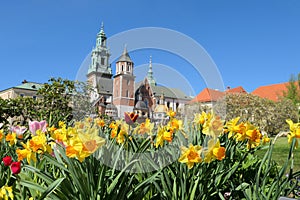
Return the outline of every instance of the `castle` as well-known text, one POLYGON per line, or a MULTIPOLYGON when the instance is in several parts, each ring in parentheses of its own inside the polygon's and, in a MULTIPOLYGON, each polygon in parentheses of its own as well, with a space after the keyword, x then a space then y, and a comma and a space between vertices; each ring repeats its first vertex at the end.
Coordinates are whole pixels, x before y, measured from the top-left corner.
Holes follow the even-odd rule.
POLYGON ((91 58, 91 62, 87 74, 87 78, 88 82, 94 89, 91 95, 91 100, 98 108, 100 114, 106 114, 115 118, 123 118, 125 112, 134 112, 138 114, 140 119, 146 118, 157 119, 164 119, 169 109, 179 112, 184 110, 184 105, 192 99, 179 89, 175 88, 170 88, 158 85, 154 79, 152 61, 150 56, 148 72, 143 81, 139 82, 135 82, 134 69, 134 64, 125 46, 123 53, 115 63, 115 74, 113 74, 110 62, 109 63, 110 53, 107 44, 107 38, 102 24, 101 29, 96 38, 96 47, 92 49, 91 58))

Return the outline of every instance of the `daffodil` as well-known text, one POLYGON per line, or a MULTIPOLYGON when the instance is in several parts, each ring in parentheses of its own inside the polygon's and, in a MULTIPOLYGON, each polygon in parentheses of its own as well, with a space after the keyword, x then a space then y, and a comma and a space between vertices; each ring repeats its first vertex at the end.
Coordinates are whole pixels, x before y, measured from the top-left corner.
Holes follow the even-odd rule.
POLYGON ((176 112, 171 109, 170 108, 167 114, 170 118, 174 118, 176 116, 176 112))
POLYGON ((18 156, 18 161, 21 161, 26 158, 27 160, 27 162, 29 165, 31 160, 35 162, 36 162, 36 157, 34 151, 33 153, 30 147, 29 141, 28 140, 26 144, 22 143, 22 145, 24 149, 17 149, 16 152, 18 156))
POLYGON ((17 140, 16 135, 16 133, 10 133, 6 135, 6 141, 9 142, 9 145, 12 146, 15 144, 16 144, 17 140))
POLYGON ((163 147, 164 141, 164 132, 165 132, 164 128, 160 127, 157 132, 155 143, 155 147, 157 148, 160 147, 158 146, 163 147))
POLYGON ((228 133, 228 138, 234 137, 237 141, 244 141, 246 138, 246 134, 247 128, 245 123, 242 123, 238 124, 240 117, 237 117, 227 122, 225 126, 227 128, 225 128, 228 133))
POLYGON ((211 113, 206 114, 208 113, 205 112, 203 110, 201 114, 199 113, 194 114, 194 118, 193 122, 196 124, 198 124, 203 125, 206 121, 210 121, 211 117, 211 113))
POLYGON ((33 151, 33 152, 42 153, 46 152, 51 153, 52 151, 52 149, 47 142, 47 139, 45 133, 40 130, 37 130, 36 133, 36 135, 32 137, 33 138, 29 141, 30 147, 33 151))
POLYGON ((259 130, 259 129, 251 125, 248 125, 248 130, 246 132, 246 136, 248 140, 248 144, 247 145, 248 149, 253 148, 259 145, 262 137, 262 135, 259 130))
POLYGON ((3 131, 4 130, 0 129, 0 143, 2 139, 3 139, 4 135, 3 131))
MULTIPOLYGON (((290 131, 288 135, 288 143, 291 143, 294 137, 295 138, 300 138, 300 123, 293 123, 293 121, 289 119, 285 121, 289 124, 290 131)), ((298 146, 298 140, 296 140, 295 148, 299 147, 298 146)))
POLYGON ((146 121, 140 124, 134 129, 134 133, 143 134, 147 133, 148 135, 152 135, 152 131, 154 127, 154 123, 152 123, 151 124, 150 119, 146 118, 148 119, 144 120, 146 121))
POLYGON ((217 160, 221 160, 225 158, 225 154, 226 150, 225 148, 220 146, 220 142, 219 140, 215 141, 216 140, 212 139, 208 141, 208 148, 205 152, 204 150, 204 162, 209 163, 214 160, 217 159, 217 160))
POLYGON ((189 169, 193 168, 194 164, 202 161, 201 157, 202 147, 198 145, 194 146, 191 144, 190 143, 189 148, 182 146, 181 149, 181 155, 178 161, 182 163, 186 163, 189 169))
POLYGON ((98 129, 94 128, 90 128, 92 129, 85 130, 87 131, 83 133, 79 133, 78 135, 81 140, 84 147, 84 150, 88 152, 89 153, 93 153, 100 147, 105 144, 105 139, 104 139, 99 136, 98 135, 98 129))
POLYGON ((14 196, 12 191, 12 187, 11 186, 7 186, 5 185, 1 187, 0 192, 0 199, 8 200, 10 198, 12 200, 14 199, 14 196))
POLYGON ((209 119, 211 120, 206 120, 204 124, 203 123, 203 128, 202 132, 205 134, 214 138, 216 138, 223 132, 223 128, 224 120, 223 120, 218 116, 212 115, 214 116, 209 119))

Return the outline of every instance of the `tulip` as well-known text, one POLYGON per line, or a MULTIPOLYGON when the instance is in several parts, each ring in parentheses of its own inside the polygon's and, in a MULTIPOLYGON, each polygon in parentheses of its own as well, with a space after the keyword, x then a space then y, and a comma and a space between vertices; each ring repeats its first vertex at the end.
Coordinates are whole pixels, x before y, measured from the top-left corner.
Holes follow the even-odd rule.
POLYGON ((10 166, 12 163, 12 157, 11 156, 7 156, 2 159, 2 160, 5 166, 10 166))
POLYGON ((21 169, 21 162, 12 162, 10 167, 12 172, 12 174, 16 174, 20 173, 21 169))
POLYGON ((45 120, 39 122, 37 121, 30 121, 29 124, 29 128, 30 132, 34 135, 36 135, 36 131, 39 130, 43 131, 41 132, 46 132, 46 130, 47 124, 45 120))

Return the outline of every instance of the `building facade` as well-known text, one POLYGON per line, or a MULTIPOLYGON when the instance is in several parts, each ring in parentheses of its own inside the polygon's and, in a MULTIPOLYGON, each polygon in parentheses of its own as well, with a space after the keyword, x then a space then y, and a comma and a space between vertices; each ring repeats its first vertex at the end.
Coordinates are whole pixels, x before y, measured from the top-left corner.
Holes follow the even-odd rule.
POLYGON ((123 118, 125 112, 136 112, 142 117, 153 118, 156 106, 159 105, 160 97, 164 95, 164 103, 167 108, 176 111, 184 111, 184 105, 192 99, 186 95, 180 90, 176 88, 170 88, 157 85, 153 73, 152 58, 150 57, 148 72, 143 81, 136 83, 134 73, 134 64, 125 46, 123 53, 115 63, 115 73, 113 76, 111 65, 109 61, 110 54, 106 42, 106 37, 103 25, 102 25, 101 29, 96 38, 96 47, 93 49, 91 57, 91 64, 88 70, 87 75, 88 83, 94 88, 94 92, 91 95, 91 101, 98 107, 101 114, 108 114, 112 113, 110 109, 113 109, 113 113, 117 113, 117 116, 111 116, 117 118, 123 118))

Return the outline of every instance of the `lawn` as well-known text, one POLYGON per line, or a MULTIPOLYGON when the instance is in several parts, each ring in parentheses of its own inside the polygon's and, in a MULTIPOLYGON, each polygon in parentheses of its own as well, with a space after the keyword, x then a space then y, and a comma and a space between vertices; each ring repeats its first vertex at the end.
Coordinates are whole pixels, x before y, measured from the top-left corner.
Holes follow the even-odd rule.
MULTIPOLYGON (((287 139, 286 137, 278 137, 276 141, 274 147, 272 156, 275 161, 280 165, 282 165, 285 163, 288 156, 289 151, 290 147, 290 144, 288 144, 287 139)), ((300 171, 300 152, 299 148, 294 151, 294 171, 300 171)), ((257 154, 258 156, 263 157, 263 156, 266 151, 267 150, 261 150, 257 152, 257 154)), ((273 140, 274 140, 274 138, 270 138, 273 140)))

